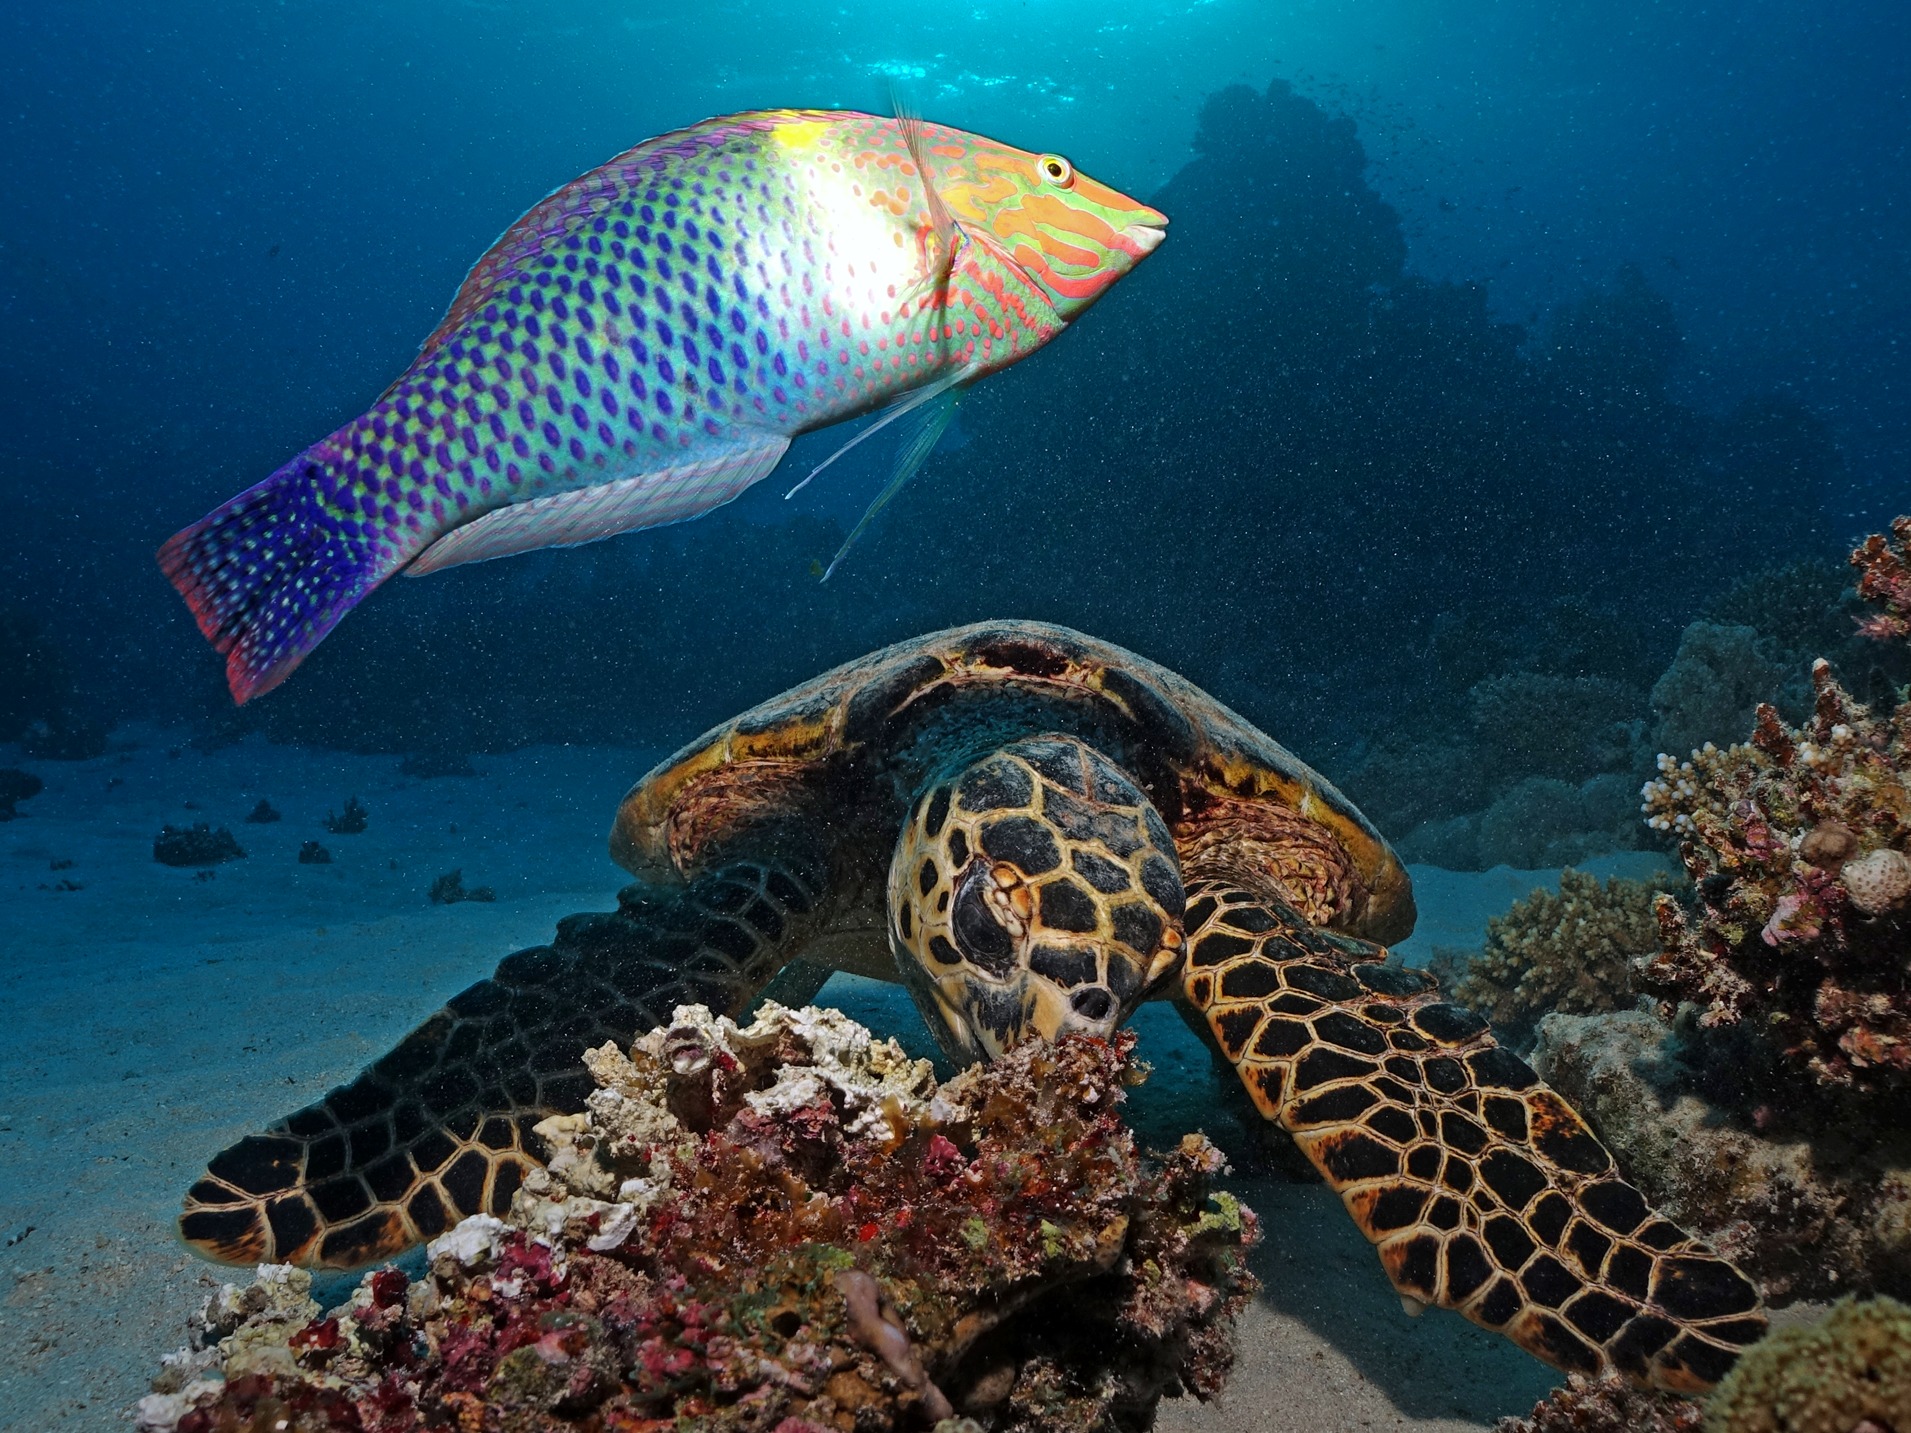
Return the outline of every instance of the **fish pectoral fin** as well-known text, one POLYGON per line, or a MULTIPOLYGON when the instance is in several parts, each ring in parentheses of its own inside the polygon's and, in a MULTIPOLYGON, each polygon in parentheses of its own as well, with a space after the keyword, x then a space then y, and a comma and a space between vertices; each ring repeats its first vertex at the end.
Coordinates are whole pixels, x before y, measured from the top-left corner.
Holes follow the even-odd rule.
POLYGON ((787 437, 760 434, 699 459, 580 489, 532 499, 495 510, 450 531, 423 551, 405 570, 409 576, 420 576, 449 567, 552 547, 584 545, 623 533, 689 520, 728 502, 772 471, 790 445, 787 437))
POLYGON ((960 397, 959 377, 950 377, 924 390, 925 399, 913 409, 912 430, 906 434, 899 450, 892 476, 875 498, 825 569, 821 580, 827 581, 847 553, 879 513, 926 462, 951 421, 960 397))
POLYGON ((922 119, 892 85, 891 98, 898 125, 923 185, 937 247, 929 272, 898 298, 905 305, 925 293, 939 296, 946 302, 945 290, 964 231, 949 209, 939 189, 921 133, 922 119))

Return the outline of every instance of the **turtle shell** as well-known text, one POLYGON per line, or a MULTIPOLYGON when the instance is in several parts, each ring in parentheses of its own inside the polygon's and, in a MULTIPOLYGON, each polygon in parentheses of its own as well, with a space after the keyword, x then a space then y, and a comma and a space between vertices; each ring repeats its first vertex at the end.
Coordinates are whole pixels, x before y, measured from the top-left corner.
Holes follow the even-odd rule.
POLYGON ((923 783, 1007 741, 1043 732, 1066 731, 1092 743, 1135 775, 1183 844, 1223 817, 1278 830, 1327 856, 1340 881, 1323 923, 1383 943, 1408 935, 1415 919, 1410 879, 1393 850, 1346 796, 1272 738, 1185 679, 1132 652, 1063 627, 1026 621, 993 621, 931 633, 846 663, 713 729, 646 774, 622 799, 611 834, 611 856, 646 881, 675 883, 797 828, 882 834, 881 860, 923 783))

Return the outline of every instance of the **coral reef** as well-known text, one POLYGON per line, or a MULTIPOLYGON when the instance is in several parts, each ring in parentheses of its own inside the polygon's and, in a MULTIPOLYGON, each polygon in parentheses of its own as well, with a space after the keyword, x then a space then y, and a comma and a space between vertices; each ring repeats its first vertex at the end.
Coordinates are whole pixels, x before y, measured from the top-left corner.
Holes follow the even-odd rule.
POLYGON ((1559 891, 1537 889, 1500 916, 1489 919, 1486 943, 1448 987, 1454 1000, 1485 1016, 1504 1040, 1519 1046, 1528 1043, 1540 1018, 1550 1012, 1589 1014, 1625 1008, 1633 1003, 1632 964, 1658 950, 1658 927, 1654 912, 1655 887, 1645 882, 1611 878, 1602 885, 1596 877, 1567 867, 1561 874, 1559 891))
POLYGON ((489 885, 467 888, 463 885, 461 869, 455 869, 434 879, 429 889, 428 896, 431 904, 450 904, 468 901, 484 903, 494 902, 497 896, 489 885))
POLYGON ((267 824, 276 823, 282 820, 282 814, 267 800, 262 797, 252 810, 244 819, 248 824, 267 824))
POLYGON ((226 827, 212 828, 203 820, 188 828, 166 824, 153 843, 153 859, 158 863, 176 867, 208 867, 247 856, 226 827))
POLYGON ((1659 903, 1663 950, 1640 974, 1645 989, 1700 1005, 1707 1025, 1750 1023, 1822 1084, 1896 1090, 1911 1085, 1911 873, 1900 850, 1911 838, 1911 703, 1884 719, 1849 698, 1822 660, 1813 666, 1814 712, 1794 729, 1768 703, 1758 706, 1752 741, 1722 750, 1708 744, 1683 763, 1661 756, 1661 776, 1644 787, 1644 812, 1654 829, 1674 833, 1697 895, 1690 913, 1668 897, 1659 903))
POLYGON ((1776 1331, 1746 1353, 1710 1399, 1706 1428, 1713 1433, 1884 1433, 1911 1428, 1911 1308, 1886 1297, 1862 1301, 1841 1299, 1824 1321, 1776 1331))
POLYGON ((44 788, 44 782, 37 775, 15 768, 0 768, 0 821, 11 821, 18 817, 17 802, 37 796, 44 788))
POLYGON ((1705 1426, 1705 1406, 1673 1394, 1638 1389, 1619 1375, 1610 1372, 1594 1380, 1575 1374, 1534 1408, 1528 1418, 1503 1417, 1495 1424, 1495 1433, 1698 1433, 1705 1426))
POLYGON ((1530 775, 1574 782, 1627 763, 1634 736, 1629 723, 1643 707, 1643 694, 1628 684, 1603 677, 1568 677, 1519 671, 1478 683, 1468 694, 1472 723, 1479 739, 1505 768, 1530 775))
POLYGON ((297 855, 298 863, 311 865, 330 864, 334 861, 330 851, 316 840, 309 840, 302 843, 297 855))
POLYGON ((194 1348, 172 1356, 138 1413, 144 1433, 214 1433, 253 1428, 339 1429, 724 1430, 790 1433, 911 1428, 1041 1430, 1143 1429, 1164 1394, 1215 1395, 1231 1367, 1231 1321, 1255 1288, 1243 1257, 1258 1235, 1254 1215, 1207 1187, 1221 1157, 1198 1135, 1156 1164, 1143 1162, 1118 1114, 1133 1038, 1035 1043, 936 1087, 930 1067, 833 1011, 770 1006, 745 1029, 693 1005, 624 1053, 609 1043, 586 1056, 598 1086, 584 1112, 540 1124, 550 1160, 518 1189, 508 1221, 474 1215, 429 1246, 429 1275, 414 1284, 395 1268, 368 1275, 348 1304, 322 1317, 293 1270, 267 1266, 251 1290, 225 1290, 210 1303, 194 1348))
POLYGON ((330 833, 336 835, 364 833, 368 826, 369 811, 355 795, 349 798, 342 814, 329 812, 322 822, 323 827, 330 833))
POLYGON ((1531 1062, 1549 1084, 1586 1116, 1640 1188, 1667 1216, 1706 1238, 1750 1275, 1772 1305, 1866 1290, 1911 1293, 1911 1135, 1880 1130, 1865 1110, 1771 1098, 1779 1071, 1760 1067, 1761 1047, 1733 1032, 1707 1032, 1687 1022, 1676 1030, 1641 1011, 1589 1016, 1550 1015, 1541 1022, 1531 1062))

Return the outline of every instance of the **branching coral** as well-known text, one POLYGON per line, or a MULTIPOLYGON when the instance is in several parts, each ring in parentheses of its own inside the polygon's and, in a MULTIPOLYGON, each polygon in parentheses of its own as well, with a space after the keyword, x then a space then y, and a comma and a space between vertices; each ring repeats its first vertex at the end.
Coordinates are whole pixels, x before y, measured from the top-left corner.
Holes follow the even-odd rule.
POLYGON ((1658 929, 1653 907, 1654 888, 1644 882, 1611 878, 1602 885, 1596 877, 1568 868, 1561 873, 1559 892, 1540 889, 1489 922, 1486 943, 1451 988, 1455 1000, 1481 1013, 1509 1042, 1524 1043, 1543 1014, 1554 1011, 1583 1015, 1622 1008, 1632 1004, 1632 964, 1658 948, 1658 929))
MULTIPOLYGON (((209 1318, 201 1350, 176 1356, 140 1412, 144 1429, 202 1433, 257 1427, 332 1429, 701 1430, 795 1433, 923 1427, 962 1413, 976 1430, 1123 1429, 1145 1427, 1163 1393, 1217 1394, 1231 1365, 1231 1321, 1255 1288, 1243 1257, 1257 1237, 1255 1216, 1207 1187, 1221 1158, 1197 1135, 1155 1166, 1143 1162, 1117 1112, 1133 1037, 1031 1044, 936 1088, 929 1068, 834 1012, 773 1007, 746 1029, 689 1006, 627 1054, 608 1044, 587 1057, 598 1086, 584 1113, 544 1121, 550 1164, 524 1181, 508 1222, 476 1215, 431 1245, 430 1276, 413 1286, 391 1268, 367 1277, 349 1305, 328 1315, 264 1295, 221 1295, 220 1305, 259 1311, 209 1318)), ((262 1270, 262 1282, 296 1279, 289 1271, 262 1270)))
POLYGON ((1760 704, 1751 742, 1721 750, 1707 745, 1684 763, 1661 757, 1661 776, 1642 790, 1649 825, 1678 835, 1682 858, 1696 888, 1697 910, 1689 914, 1668 897, 1658 903, 1663 950, 1642 972, 1641 983, 1669 997, 1696 1002, 1706 1025, 1752 1022, 1824 1084, 1887 1088, 1911 1084, 1911 871, 1900 852, 1911 836, 1911 703, 1882 719, 1851 699, 1822 660, 1813 666, 1814 712, 1800 728, 1789 727, 1770 705, 1760 704))
POLYGON ((1911 1309, 1887 1297, 1868 1301, 1842 1300, 1822 1322, 1776 1331, 1746 1353, 1713 1396, 1707 1408, 1707 1433, 1886 1433, 1911 1427, 1911 1309))

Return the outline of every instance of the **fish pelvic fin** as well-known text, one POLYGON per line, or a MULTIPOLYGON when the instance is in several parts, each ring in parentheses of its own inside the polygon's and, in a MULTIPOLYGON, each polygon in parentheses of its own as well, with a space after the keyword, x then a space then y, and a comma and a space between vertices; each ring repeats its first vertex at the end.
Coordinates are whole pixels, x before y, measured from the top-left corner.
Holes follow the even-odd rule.
POLYGON ((688 521, 730 501, 775 469, 791 441, 780 434, 760 433, 743 436, 726 448, 677 465, 499 508, 445 534, 423 551, 405 570, 408 576, 421 576, 452 566, 549 548, 584 545, 624 533, 688 521))
POLYGON ((342 484, 322 442, 168 540, 157 553, 159 567, 187 603, 202 633, 227 660, 227 682, 239 706, 279 686, 349 610, 390 574, 377 546, 350 529, 332 500, 342 484))
POLYGON ((912 430, 906 434, 898 452, 892 476, 870 505, 823 572, 821 580, 826 582, 877 515, 921 468, 931 454, 953 418, 960 394, 960 376, 951 376, 925 390, 923 400, 913 409, 912 430))

